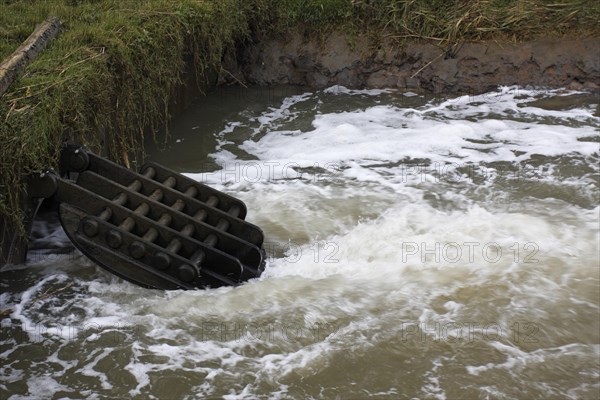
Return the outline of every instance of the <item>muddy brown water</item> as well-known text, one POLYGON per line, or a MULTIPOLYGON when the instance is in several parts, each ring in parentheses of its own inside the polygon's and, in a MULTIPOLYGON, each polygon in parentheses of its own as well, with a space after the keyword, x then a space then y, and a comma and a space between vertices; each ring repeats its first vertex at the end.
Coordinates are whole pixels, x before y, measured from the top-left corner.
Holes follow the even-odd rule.
POLYGON ((171 137, 166 144, 148 148, 150 158, 241 198, 248 204, 248 220, 262 227, 266 235, 267 267, 263 277, 237 288, 164 292, 141 289, 107 274, 72 248, 53 217, 37 220, 29 266, 14 266, 1 273, 0 309, 9 310, 1 322, 0 398, 31 398, 253 398, 597 399, 600 391, 599 134, 598 98, 585 93, 504 88, 480 96, 438 97, 395 91, 352 91, 339 86, 317 92, 285 87, 266 89, 225 89, 201 99, 171 125, 171 137))

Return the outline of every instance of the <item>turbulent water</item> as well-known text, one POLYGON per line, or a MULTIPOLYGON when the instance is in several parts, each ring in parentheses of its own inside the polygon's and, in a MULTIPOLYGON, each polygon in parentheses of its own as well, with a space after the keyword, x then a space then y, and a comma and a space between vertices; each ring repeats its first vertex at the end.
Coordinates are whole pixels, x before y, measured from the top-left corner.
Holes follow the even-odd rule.
POLYGON ((269 258, 263 277, 236 288, 164 292, 141 289, 101 271, 72 248, 54 220, 37 223, 29 265, 12 267, 2 273, 0 398, 263 398, 594 399, 600 397, 599 127, 598 98, 585 93, 504 88, 483 95, 446 98, 386 90, 356 91, 334 87, 318 92, 271 93, 259 90, 222 92, 199 103, 172 125, 172 140, 160 151, 152 151, 153 158, 246 201, 250 220, 264 229, 269 258))

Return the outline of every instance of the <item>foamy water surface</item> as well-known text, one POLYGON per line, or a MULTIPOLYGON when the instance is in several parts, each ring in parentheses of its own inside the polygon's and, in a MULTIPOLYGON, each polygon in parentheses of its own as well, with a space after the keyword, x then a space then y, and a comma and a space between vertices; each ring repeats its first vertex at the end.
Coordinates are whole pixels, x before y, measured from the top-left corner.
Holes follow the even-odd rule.
POLYGON ((73 249, 55 221, 37 222, 29 266, 13 266, 2 272, 1 310, 7 310, 2 320, 0 394, 2 398, 326 398, 402 398, 445 399, 596 398, 600 397, 599 117, 597 96, 561 90, 536 91, 507 86, 483 95, 442 98, 389 90, 352 90, 335 86, 319 92, 293 93, 262 104, 257 97, 233 107, 225 94, 218 99, 228 111, 219 124, 200 118, 201 105, 189 111, 175 128, 169 146, 153 158, 247 202, 249 220, 264 229, 269 260, 263 277, 236 288, 164 292, 141 289, 104 272, 73 249))

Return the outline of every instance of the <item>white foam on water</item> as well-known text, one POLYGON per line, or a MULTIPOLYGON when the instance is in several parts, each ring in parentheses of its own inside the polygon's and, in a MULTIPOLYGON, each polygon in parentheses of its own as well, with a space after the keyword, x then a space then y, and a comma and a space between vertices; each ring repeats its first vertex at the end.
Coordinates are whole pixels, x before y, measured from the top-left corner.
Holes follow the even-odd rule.
MULTIPOLYGON (((271 106, 269 111, 250 119, 250 124, 247 124, 252 127, 251 137, 269 130, 277 129, 283 122, 293 120, 301 112, 293 109, 294 106, 307 100, 313 97, 313 93, 305 93, 288 97, 282 100, 281 106, 277 108, 271 106)), ((228 122, 224 129, 218 135, 218 142, 216 150, 221 151, 223 146, 227 144, 232 144, 233 142, 227 140, 226 135, 235 131, 236 128, 242 126, 242 122, 237 121, 228 122)))
MULTIPOLYGON (((550 201, 548 210, 500 212, 472 202, 466 195, 441 193, 453 198, 459 209, 444 211, 424 201, 423 197, 432 188, 422 185, 424 181, 435 182, 430 174, 420 181, 402 176, 403 166, 373 167, 378 162, 392 163, 412 159, 426 159, 432 163, 457 165, 525 161, 534 156, 598 157, 598 143, 580 140, 596 136, 600 119, 586 109, 555 111, 523 106, 535 92, 522 90, 515 96, 513 88, 502 88, 498 93, 431 103, 419 109, 406 109, 388 105, 370 107, 356 111, 315 115, 311 131, 274 130, 256 140, 250 138, 239 147, 257 157, 259 161, 242 161, 231 152, 215 154, 226 170, 231 163, 238 163, 239 176, 212 176, 212 183, 242 195, 260 226, 273 227, 279 239, 301 235, 324 241, 321 253, 329 243, 331 252, 315 256, 320 248, 313 242, 290 248, 286 257, 272 260, 257 286, 279 280, 281 289, 305 291, 309 281, 328 280, 342 291, 320 298, 326 304, 314 314, 327 315, 326 308, 334 306, 356 316, 382 299, 373 295, 373 303, 357 303, 355 298, 348 299, 349 292, 358 284, 383 291, 395 286, 405 286, 396 296, 409 307, 423 309, 418 322, 459 321, 465 305, 455 301, 445 302, 446 314, 431 309, 432 298, 450 294, 462 286, 486 285, 497 279, 509 282, 526 267, 534 270, 547 260, 571 258, 571 274, 586 270, 597 260, 598 208, 588 210, 562 205, 556 218, 550 201), (335 199, 342 211, 350 198, 365 196, 365 190, 374 190, 382 201, 380 205, 360 204, 380 216, 372 220, 339 222, 344 218, 328 211, 327 199, 335 199), (447 262, 450 253, 422 255, 437 245, 458 244, 464 255, 457 262, 447 262), (333 173, 320 182, 303 171, 292 176, 289 166, 300 172, 301 168, 324 167, 329 162, 333 173), (535 249, 541 258, 531 265, 524 265, 513 250, 516 242, 520 251, 535 249), (500 246, 504 255, 491 263, 479 250, 488 243, 500 246), (539 122, 543 117, 586 122, 588 126, 550 125, 539 122), (464 243, 478 246, 472 261, 466 256, 464 243), (474 121, 470 118, 488 114, 498 115, 502 118, 474 121), (425 296, 415 296, 419 286, 428 288, 425 296), (344 190, 336 189, 335 182, 344 182, 344 190), (247 174, 250 165, 261 173, 247 174), (513 119, 515 113, 532 123, 513 119), (317 205, 312 208, 303 202, 307 199, 317 205), (264 207, 264 200, 269 199, 271 207, 264 207), (324 262, 323 256, 331 256, 328 263, 324 262)), ((557 302, 562 298, 558 291, 564 281, 534 277, 514 289, 517 301, 531 302, 532 294, 544 302, 557 302)), ((266 356, 264 365, 270 376, 283 376, 303 367, 305 359, 318 355, 311 350, 303 349, 292 353, 266 356)), ((340 331, 358 341, 368 329, 365 324, 353 322, 340 331)), ((424 388, 430 396, 445 398, 435 370, 424 388)), ((539 359, 541 352, 525 355, 514 346, 516 352, 499 368, 515 366, 521 358, 539 359)), ((334 87, 329 92, 349 95, 360 94, 334 87)), ((582 186, 582 178, 571 178, 566 184, 582 186)), ((323 342, 323 352, 332 351, 331 343, 323 342)), ((542 180, 556 180, 551 170, 542 180)), ((274 309, 283 311, 285 306, 274 303, 274 309)), ((513 345, 501 344, 508 350, 513 345)))
MULTIPOLYGON (((68 279, 67 275, 50 275, 40 281, 32 287, 22 292, 20 300, 18 303, 13 305, 13 311, 11 314, 11 318, 21 321, 23 331, 28 333, 31 341, 35 341, 39 339, 35 331, 31 331, 30 327, 35 327, 39 324, 30 317, 29 313, 27 311, 30 301, 34 307, 37 301, 35 295, 39 293, 40 289, 44 287, 48 283, 65 283, 68 279)), ((38 331, 45 332, 52 332, 53 330, 48 326, 44 326, 38 331)), ((63 334, 62 330, 56 332, 60 335, 63 334)))
POLYGON ((539 364, 551 362, 554 359, 565 356, 587 357, 592 356, 597 358, 600 357, 600 345, 586 346, 578 344, 570 344, 558 347, 545 349, 540 349, 530 352, 523 351, 513 346, 506 345, 499 342, 491 342, 491 346, 506 356, 506 360, 501 363, 488 363, 484 365, 474 366, 466 366, 468 373, 472 375, 478 375, 493 369, 503 369, 508 370, 512 373, 517 374, 525 367, 532 364, 539 364))
POLYGON ((52 394, 59 392, 68 392, 66 393, 74 392, 75 390, 59 383, 53 378, 49 376, 35 376, 29 378, 27 382, 28 390, 28 395, 24 396, 18 395, 13 395, 8 398, 12 400, 26 399, 37 398, 35 399, 48 398, 51 393, 52 394))
POLYGON ((357 95, 378 96, 385 93, 389 93, 393 92, 393 89, 350 89, 344 86, 340 85, 334 85, 323 90, 323 93, 330 94, 338 95, 342 94, 349 95, 357 95))
MULTIPOLYGON (((153 293, 104 275, 89 282, 74 280, 85 292, 60 307, 46 300, 32 302, 46 286, 67 284, 67 274, 48 275, 17 297, 0 295, 1 304, 14 303, 11 317, 25 326, 41 323, 51 328, 40 315, 50 309, 60 321, 104 327, 103 331, 82 339, 83 353, 76 373, 97 380, 97 390, 110 391, 120 388, 100 366, 123 348, 132 354, 119 367, 130 373, 136 383, 122 390, 121 396, 151 396, 154 377, 174 370, 198 380, 188 387, 192 394, 229 398, 288 398, 300 395, 318 397, 320 392, 298 392, 297 381, 309 382, 325 372, 334 375, 337 362, 352 353, 359 359, 397 342, 404 333, 405 323, 417 324, 424 333, 414 348, 426 342, 430 347, 416 358, 431 357, 423 366, 413 365, 415 374, 422 383, 413 397, 450 398, 453 385, 472 385, 473 379, 482 379, 478 389, 482 396, 507 396, 515 385, 551 395, 574 396, 590 393, 599 372, 589 361, 600 352, 593 332, 571 337, 549 326, 536 346, 514 341, 510 329, 514 320, 529 320, 541 325, 560 322, 551 318, 554 312, 581 318, 598 314, 599 206, 584 207, 559 197, 536 195, 515 196, 520 191, 502 181, 497 163, 524 164, 543 156, 543 175, 533 171, 522 182, 576 188, 593 200, 597 194, 598 142, 588 141, 598 137, 599 118, 586 108, 552 111, 528 105, 540 92, 502 87, 494 93, 427 102, 424 106, 406 108, 398 104, 357 106, 354 111, 320 113, 316 94, 308 93, 284 99, 281 106, 251 117, 251 133, 242 143, 229 137, 244 124, 230 121, 218 135, 220 143, 214 157, 223 170, 189 176, 238 196, 248 204, 248 220, 264 228, 267 242, 279 247, 270 257, 263 276, 240 287, 191 292, 153 293), (574 358, 586 363, 585 375, 569 375, 578 385, 548 389, 530 375, 524 380, 517 372, 532 365, 541 369, 545 363, 568 363, 574 358), (316 103, 310 130, 289 129, 289 123, 300 117, 299 106, 316 103), (592 170, 563 179, 552 157, 592 170), (492 178, 479 183, 460 169, 468 164, 485 168, 492 178), (475 335, 475 345, 458 349, 447 338, 475 335), (506 372, 510 378, 508 385, 492 384, 485 378, 506 372), (503 331, 491 340, 485 339, 486 323, 494 323, 503 331), (460 376, 453 357, 472 356, 460 376), (107 335, 122 334, 124 342, 105 346, 107 335), (439 180, 435 167, 445 167, 451 179, 439 180), (415 170, 414 160, 428 165, 425 171, 415 170), (94 351, 94 343, 103 343, 103 349, 94 351), (472 330, 464 327, 467 322, 476 323, 472 330)), ((29 376, 30 395, 68 390, 51 378, 44 380, 16 369, 5 372, 14 378, 29 376)), ((47 359, 71 373, 75 365, 59 356, 70 338, 58 335, 46 335, 58 344, 47 359)), ((327 95, 375 98, 394 91, 357 91, 335 86, 323 92, 327 95)), ((402 388, 377 386, 355 392, 393 397, 403 394, 402 388)), ((540 190, 554 192, 553 186, 541 186, 540 190)), ((545 96, 563 96, 559 90, 545 96)), ((380 374, 402 373, 380 370, 380 374)))
POLYGON ((100 380, 102 389, 107 390, 113 389, 113 385, 110 383, 108 378, 105 373, 97 371, 95 368, 98 363, 109 355, 113 350, 113 348, 105 348, 107 349, 102 349, 94 354, 92 354, 93 359, 87 361, 84 367, 76 371, 86 376, 98 378, 100 380))
POLYGON ((428 383, 421 388, 425 396, 439 400, 446 400, 447 398, 446 394, 442 387, 440 386, 440 382, 438 374, 438 369, 443 365, 442 360, 446 361, 449 359, 446 357, 443 357, 433 360, 432 367, 430 371, 426 373, 428 383))
MULTIPOLYGON (((417 159, 428 159, 432 162, 448 163, 515 162, 528 159, 533 155, 555 156, 575 153, 587 156, 598 152, 598 143, 580 141, 579 139, 598 135, 594 127, 551 126, 506 120, 493 120, 478 122, 463 120, 433 120, 425 118, 432 109, 418 110, 404 109, 388 105, 372 107, 364 110, 334 114, 317 115, 313 122, 314 130, 308 132, 292 131, 272 131, 256 142, 248 139, 241 148, 261 159, 283 164, 294 162, 304 167, 309 167, 317 163, 375 160, 389 162, 401 161, 408 158, 417 159), (473 141, 487 141, 479 144, 473 141)), ((442 106, 435 107, 441 113, 451 113, 442 106)), ((589 118, 600 124, 600 118, 589 115, 589 118)), ((547 112, 553 115, 559 112, 547 112)))

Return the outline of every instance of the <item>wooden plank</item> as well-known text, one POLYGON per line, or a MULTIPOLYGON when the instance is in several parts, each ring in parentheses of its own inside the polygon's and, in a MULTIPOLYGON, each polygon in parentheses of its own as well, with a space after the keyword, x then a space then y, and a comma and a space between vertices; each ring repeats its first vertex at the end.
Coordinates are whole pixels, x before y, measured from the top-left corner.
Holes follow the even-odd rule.
POLYGON ((39 25, 23 44, 11 55, 4 60, 0 66, 0 97, 5 93, 8 88, 16 79, 19 73, 27 67, 59 32, 61 24, 59 18, 49 18, 39 25))

